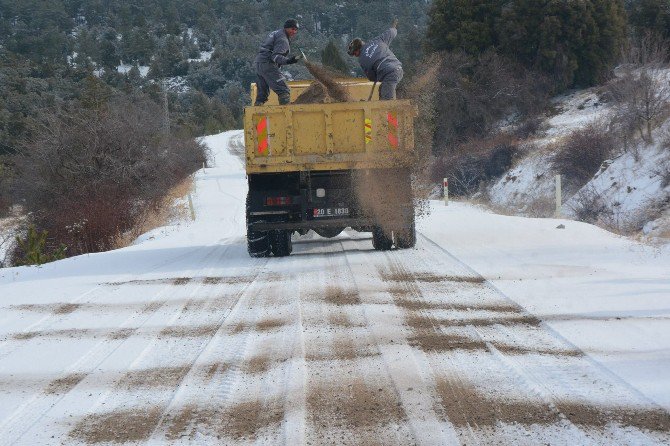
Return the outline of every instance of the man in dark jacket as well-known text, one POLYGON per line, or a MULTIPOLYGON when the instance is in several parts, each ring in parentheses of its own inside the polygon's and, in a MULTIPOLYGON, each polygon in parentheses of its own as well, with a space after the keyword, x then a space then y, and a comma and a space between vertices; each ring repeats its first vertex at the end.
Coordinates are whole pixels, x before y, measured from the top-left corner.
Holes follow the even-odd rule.
POLYGON ((257 84, 257 94, 254 106, 262 105, 267 101, 270 88, 278 95, 280 105, 287 104, 290 102, 290 90, 285 78, 279 69, 280 66, 296 63, 301 57, 295 56, 289 56, 290 50, 289 40, 298 32, 299 26, 296 20, 290 19, 285 22, 283 28, 270 33, 261 46, 255 60, 257 75, 256 86, 257 84))
POLYGON ((368 79, 371 81, 381 82, 380 93, 381 100, 392 100, 396 98, 396 88, 403 76, 403 71, 401 63, 389 48, 390 43, 397 35, 397 20, 394 20, 393 24, 387 31, 368 42, 363 41, 359 38, 353 39, 349 45, 348 50, 348 54, 359 58, 360 65, 368 79))

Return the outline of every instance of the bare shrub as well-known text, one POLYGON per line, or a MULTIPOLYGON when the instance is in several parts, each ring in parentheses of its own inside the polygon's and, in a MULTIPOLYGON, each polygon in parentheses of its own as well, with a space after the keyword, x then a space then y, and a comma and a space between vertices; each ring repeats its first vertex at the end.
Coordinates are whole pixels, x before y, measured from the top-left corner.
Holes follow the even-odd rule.
POLYGON ((120 97, 99 108, 78 108, 71 111, 45 112, 42 117, 42 125, 35 129, 34 136, 24 144, 17 161, 16 189, 25 202, 26 210, 30 212, 32 223, 40 230, 48 231, 47 249, 57 249, 62 243, 68 247, 68 255, 111 249, 118 235, 126 232, 136 225, 147 208, 158 205, 169 189, 198 168, 206 159, 205 149, 192 139, 175 137, 164 132, 161 108, 152 101, 142 98, 120 97))
POLYGON ((598 191, 594 187, 589 187, 581 190, 572 200, 575 203, 570 205, 571 210, 573 211, 577 220, 594 224, 599 223, 611 219, 613 212, 611 208, 607 205, 606 201, 598 191))
MULTIPOLYGON (((631 138, 636 135, 647 143, 653 143, 652 131, 670 115, 670 82, 661 69, 667 65, 668 59, 668 43, 648 33, 644 38, 632 43, 629 50, 625 53, 624 62, 617 77, 608 84, 608 94, 615 104, 615 112, 612 122, 612 129, 618 133, 622 139, 626 150, 634 149, 635 145, 631 138)), ((637 160, 640 154, 633 152, 637 160)))
POLYGON ((450 193, 456 196, 469 196, 478 191, 482 183, 498 178, 504 174, 511 166, 519 151, 518 142, 511 136, 504 133, 491 138, 473 139, 465 143, 460 144, 453 148, 450 154, 439 158, 435 161, 432 171, 432 179, 436 182, 441 182, 443 178, 448 178, 450 183, 450 193))
POLYGON ((566 190, 576 191, 589 181, 599 170, 603 162, 608 159, 618 146, 618 140, 602 124, 592 123, 585 128, 575 131, 567 137, 559 147, 553 159, 553 168, 562 175, 565 180, 566 190))
POLYGON ((496 125, 501 119, 514 116, 522 120, 546 108, 549 93, 548 82, 544 77, 529 71, 509 60, 490 51, 476 58, 464 54, 454 53, 442 54, 434 63, 438 63, 437 82, 426 87, 438 91, 433 104, 436 116, 435 123, 435 154, 449 153, 454 146, 469 139, 485 137, 491 133, 498 131, 496 125))

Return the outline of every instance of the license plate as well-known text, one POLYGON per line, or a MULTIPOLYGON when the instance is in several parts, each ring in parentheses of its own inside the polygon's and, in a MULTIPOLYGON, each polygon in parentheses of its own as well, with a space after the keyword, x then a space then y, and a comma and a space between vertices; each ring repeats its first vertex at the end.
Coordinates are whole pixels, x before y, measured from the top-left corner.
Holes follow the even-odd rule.
POLYGON ((316 218, 339 217, 344 217, 349 216, 349 208, 313 208, 313 217, 316 218))

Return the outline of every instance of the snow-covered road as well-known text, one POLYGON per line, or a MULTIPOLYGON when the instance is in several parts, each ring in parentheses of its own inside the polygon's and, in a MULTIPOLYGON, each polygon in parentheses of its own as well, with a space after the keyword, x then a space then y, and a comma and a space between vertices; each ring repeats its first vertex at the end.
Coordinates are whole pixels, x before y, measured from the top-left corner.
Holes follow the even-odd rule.
POLYGON ((74 258, 40 267, 0 270, 0 445, 131 443, 156 444, 436 444, 670 444, 669 377, 670 255, 664 250, 653 252, 590 227, 570 222, 562 234, 583 245, 587 239, 627 264, 626 252, 638 260, 629 277, 610 265, 598 265, 594 254, 580 270, 571 250, 552 252, 555 221, 501 218, 459 204, 446 209, 434 202, 435 212, 422 223, 416 250, 374 252, 370 235, 347 231, 333 240, 310 235, 294 239, 294 253, 287 258, 250 259, 246 252, 244 220, 245 177, 239 156, 240 131, 205 138, 215 154, 216 166, 196 174, 196 221, 163 228, 146 235, 132 248, 74 258), (612 338, 606 327, 591 330, 598 338, 581 339, 565 321, 591 306, 602 305, 612 288, 636 302, 627 307, 620 301, 602 311, 623 325, 607 326, 628 333, 617 357, 614 348, 598 356, 596 349, 612 338), (648 387, 631 362, 617 369, 617 362, 641 345, 647 349, 644 364, 667 373, 648 387), (577 302, 560 301, 561 291, 592 285, 597 303, 582 295, 577 302), (510 247, 496 245, 495 234, 486 233, 485 220, 493 223, 510 247), (456 222, 476 219, 457 237, 445 222, 456 222), (556 264, 536 253, 522 255, 519 246, 552 256, 556 264), (604 288, 597 283, 613 271, 618 275, 604 288), (626 279, 634 277, 642 283, 628 291, 626 279), (481 243, 473 247, 471 238, 479 230, 481 243), (645 325, 645 334, 632 328, 645 325))

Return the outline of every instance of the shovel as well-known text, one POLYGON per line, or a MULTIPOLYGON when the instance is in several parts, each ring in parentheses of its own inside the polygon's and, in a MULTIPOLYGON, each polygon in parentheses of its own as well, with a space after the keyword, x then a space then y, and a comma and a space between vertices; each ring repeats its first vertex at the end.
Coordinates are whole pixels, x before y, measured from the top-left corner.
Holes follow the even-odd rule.
POLYGON ((377 82, 378 81, 374 81, 373 86, 371 90, 370 94, 368 98, 368 102, 371 101, 373 95, 377 82))

